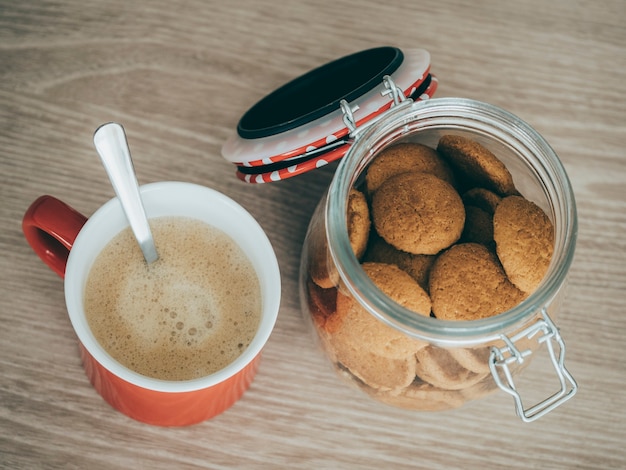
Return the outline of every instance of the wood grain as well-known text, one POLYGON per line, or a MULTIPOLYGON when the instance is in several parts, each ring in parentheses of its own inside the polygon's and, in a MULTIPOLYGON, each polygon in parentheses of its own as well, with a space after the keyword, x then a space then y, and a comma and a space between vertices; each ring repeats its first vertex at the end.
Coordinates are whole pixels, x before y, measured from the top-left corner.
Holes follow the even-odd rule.
MULTIPOLYGON (((74 0, 0 1, 0 321, 0 468, 23 468, 465 468, 605 469, 626 467, 626 370, 624 356, 626 269, 626 105, 626 4, 623 0, 481 1, 442 0, 434 2, 348 0, 292 2, 276 0, 195 0, 173 1, 74 0), (300 315, 297 283, 300 251, 310 215, 332 178, 334 165, 276 184, 252 186, 239 182, 219 151, 245 109, 274 88, 314 67, 352 52, 380 45, 427 48, 432 56, 432 71, 441 79, 437 96, 463 96, 501 105, 530 123, 551 143, 566 167, 577 197, 579 220, 578 246, 559 325, 567 344, 567 364, 581 386, 577 397, 537 422, 524 425, 514 414, 512 400, 502 392, 454 412, 413 414, 374 403, 341 384, 317 349, 300 315), (110 409, 90 386, 81 368, 76 341, 64 307, 62 282, 34 256, 21 235, 20 220, 29 203, 42 194, 54 194, 88 216, 113 194, 90 140, 97 125, 112 119, 124 123, 141 183, 170 179, 190 181, 218 189, 243 204, 259 220, 276 248, 283 277, 283 299, 278 323, 266 349, 258 377, 242 400, 221 416, 200 425, 178 429, 157 428, 137 423, 110 409)), ((535 361, 519 383, 533 394, 554 386, 547 361, 535 361)))

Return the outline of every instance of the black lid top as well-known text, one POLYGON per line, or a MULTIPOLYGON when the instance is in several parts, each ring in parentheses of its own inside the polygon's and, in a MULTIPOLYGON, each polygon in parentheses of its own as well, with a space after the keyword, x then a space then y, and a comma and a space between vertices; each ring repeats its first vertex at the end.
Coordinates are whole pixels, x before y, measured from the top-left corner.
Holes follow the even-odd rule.
POLYGON ((385 75, 390 75, 402 64, 404 56, 400 49, 393 47, 380 47, 354 53, 319 67, 299 77, 275 90, 250 108, 239 121, 237 131, 240 137, 247 139, 255 139, 278 134, 298 127, 321 117, 337 109, 341 100, 351 101, 377 86, 385 75))

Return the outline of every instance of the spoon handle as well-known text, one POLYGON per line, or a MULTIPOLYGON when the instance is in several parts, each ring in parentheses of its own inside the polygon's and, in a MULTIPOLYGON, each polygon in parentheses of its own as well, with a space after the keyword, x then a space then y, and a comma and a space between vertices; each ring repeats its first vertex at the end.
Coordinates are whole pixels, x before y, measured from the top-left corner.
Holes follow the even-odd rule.
POLYGON ((94 132, 94 143, 117 196, 121 203, 132 230, 139 244, 147 264, 157 260, 158 256, 146 214, 143 206, 133 165, 125 133, 123 127, 119 124, 112 122, 101 126, 94 132))

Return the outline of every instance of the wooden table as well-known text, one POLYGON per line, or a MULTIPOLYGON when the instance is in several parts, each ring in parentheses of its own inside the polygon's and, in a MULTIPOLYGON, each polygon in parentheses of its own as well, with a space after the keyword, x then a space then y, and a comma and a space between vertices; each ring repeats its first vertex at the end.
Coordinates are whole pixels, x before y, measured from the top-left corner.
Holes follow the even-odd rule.
MULTIPOLYGON (((435 2, 350 0, 291 2, 273 0, 101 1, 88 0, 24 1, 0 0, 0 275, 0 467, 7 468, 463 468, 527 468, 601 469, 626 467, 626 368, 624 358, 626 270, 626 27, 626 4, 623 0, 481 1, 442 0, 435 2), (379 405, 340 383, 316 347, 300 315, 297 280, 300 251, 311 213, 333 177, 334 165, 278 183, 251 185, 240 182, 219 151, 245 110, 268 92, 312 68, 349 53, 381 45, 428 49, 440 86, 436 96, 462 96, 501 105, 530 123, 553 145, 569 174, 578 201, 579 239, 559 326, 567 345, 566 364, 581 386, 576 397, 537 422, 525 425, 515 416, 512 398, 500 392, 459 410, 439 413, 413 413, 379 405), (135 422, 110 408, 91 387, 81 368, 76 339, 65 310, 61 281, 33 253, 21 236, 21 218, 29 203, 41 194, 53 194, 88 215, 114 194, 91 142, 96 126, 111 119, 125 124, 140 183, 181 179, 218 189, 245 206, 263 225, 276 249, 282 273, 283 297, 278 321, 253 386, 232 409, 208 422, 185 428, 159 428, 135 422)), ((532 392, 550 387, 552 378, 548 361, 536 361, 519 382, 532 392)))

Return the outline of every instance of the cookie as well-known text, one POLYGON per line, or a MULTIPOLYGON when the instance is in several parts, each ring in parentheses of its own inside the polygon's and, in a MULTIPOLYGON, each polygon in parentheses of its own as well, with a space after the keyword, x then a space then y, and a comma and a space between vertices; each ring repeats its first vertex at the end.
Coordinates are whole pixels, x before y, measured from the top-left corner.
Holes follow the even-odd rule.
POLYGON ((483 373, 490 372, 489 364, 489 360, 491 352, 491 348, 487 345, 482 347, 466 348, 452 348, 448 349, 448 353, 463 367, 475 373, 483 373))
POLYGON ((426 291, 428 290, 428 274, 436 257, 433 255, 425 255, 413 254, 401 251, 390 245, 377 235, 373 235, 370 239, 367 250, 363 259, 366 262, 377 262, 391 264, 395 265, 407 273, 426 291))
MULTIPOLYGON (((331 288, 339 285, 339 275, 330 254, 326 237, 326 233, 322 225, 324 220, 321 214, 315 214, 313 218, 314 222, 309 229, 309 244, 308 253, 311 279, 321 288, 331 288)), ((360 259, 366 251, 371 223, 368 204, 363 193, 355 189, 351 189, 348 196, 346 217, 349 240, 355 256, 360 259)))
POLYGON ((418 143, 409 143, 407 142, 394 145, 381 151, 368 166, 367 172, 365 177, 367 192, 371 194, 377 190, 383 182, 395 175, 411 171, 417 171, 432 174, 449 183, 454 186, 455 182, 453 173, 447 162, 441 158, 437 152, 432 148, 418 143))
POLYGON ((347 207, 347 224, 350 243, 356 258, 361 259, 367 247, 371 223, 368 204, 364 194, 356 189, 352 188, 349 193, 347 207))
POLYGON ((447 349, 434 346, 427 346, 416 353, 417 361, 416 374, 420 379, 444 390, 460 390, 471 386, 481 381, 489 372, 488 370, 478 373, 463 367, 447 349))
POLYGON ((364 384, 376 390, 389 391, 396 393, 410 385, 415 378, 415 370, 416 362, 414 356, 409 356, 402 358, 392 358, 385 356, 379 355, 367 350, 354 354, 352 350, 347 350, 347 345, 343 344, 337 346, 335 353, 340 364, 364 384))
MULTIPOLYGON (((336 335, 338 340, 342 339, 355 345, 360 344, 382 355, 388 355, 392 357, 401 357, 413 353, 421 346, 422 342, 411 338, 379 320, 362 306, 350 295, 338 290, 336 302, 336 314, 329 317, 326 322, 326 328, 329 333, 336 335)), ((367 262, 362 265, 365 272, 375 285, 388 297, 405 308, 423 316, 429 316, 431 309, 431 303, 428 295, 410 276, 395 265, 388 264, 367 262)))
POLYGON ((477 187, 478 188, 473 188, 465 192, 462 196, 462 200, 465 206, 473 206, 481 209, 491 215, 493 215, 497 206, 502 198, 493 192, 486 189, 477 187))
POLYGON ((465 243, 472 242, 482 244, 492 249, 494 244, 493 235, 493 217, 487 212, 480 208, 470 205, 465 207, 466 218, 464 228, 460 240, 465 243))
MULTIPOLYGON (((357 377, 370 386, 378 389, 393 390, 407 386, 415 378, 415 352, 426 345, 423 341, 412 338, 384 323, 371 314, 352 297, 338 291, 336 313, 327 318, 324 327, 333 356, 357 377)), ((430 298, 409 275, 395 266, 377 263, 364 263, 363 268, 375 285, 394 301, 419 314, 428 316, 430 309, 430 298)))
POLYGON ((495 250, 495 243, 493 240, 493 215, 501 197, 493 192, 483 188, 473 188, 462 194, 462 200, 464 204, 466 215, 465 226, 460 241, 463 242, 473 242, 482 244, 486 246, 491 250, 495 250))
POLYGON ((386 295, 395 302, 401 305, 405 308, 423 316, 429 316, 431 309, 431 303, 429 295, 416 282, 413 278, 405 272, 394 265, 382 263, 367 262, 362 264, 362 268, 375 285, 386 295))
POLYGON ((512 284, 507 277, 495 254, 489 251, 485 246, 475 243, 463 243, 455 245, 440 255, 431 269, 429 283, 433 312, 436 318, 447 320, 473 320, 490 317, 503 312, 515 306, 525 298, 525 294, 512 284))
POLYGON ((548 269, 554 249, 554 226, 543 210, 531 201, 519 196, 510 196, 505 198, 499 203, 494 215, 494 237, 498 256, 510 281, 523 291, 529 294, 535 290, 543 278, 548 269))
POLYGON ((460 196, 450 184, 433 175, 419 172, 408 172, 391 177, 384 182, 373 195, 371 213, 374 226, 378 234, 388 243, 400 250, 414 254, 434 255, 456 242, 462 233, 465 221, 465 210, 460 196))
POLYGON ((465 137, 453 135, 446 135, 441 137, 437 146, 437 150, 441 156, 445 158, 456 172, 458 182, 464 181, 468 187, 483 187, 493 191, 500 195, 508 195, 516 192, 512 177, 505 165, 489 150, 475 141, 465 137))

